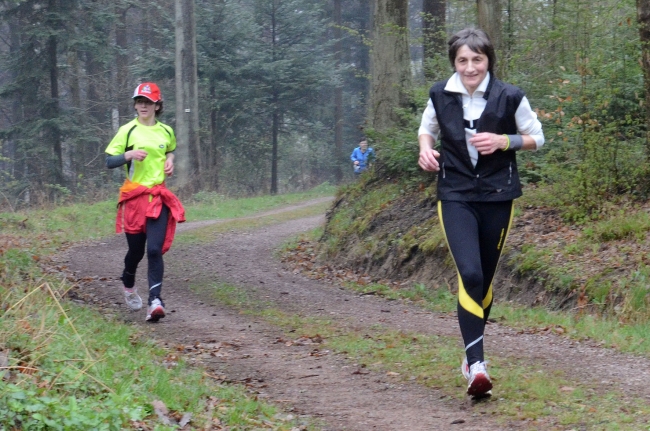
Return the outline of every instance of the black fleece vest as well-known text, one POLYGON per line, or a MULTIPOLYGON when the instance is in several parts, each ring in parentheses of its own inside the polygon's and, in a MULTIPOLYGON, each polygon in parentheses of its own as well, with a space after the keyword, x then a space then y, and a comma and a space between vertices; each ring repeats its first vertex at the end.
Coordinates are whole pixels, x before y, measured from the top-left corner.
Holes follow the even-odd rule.
MULTIPOLYGON (((477 165, 473 166, 466 146, 462 102, 462 95, 444 90, 447 82, 443 81, 433 85, 430 90, 430 95, 440 127, 441 156, 437 190, 439 200, 486 202, 506 201, 514 199, 522 195, 521 186, 517 170, 515 150, 498 150, 493 154, 485 156, 479 154, 477 165)), ((487 101, 484 111, 475 126, 478 133, 485 132, 500 134, 517 134, 515 114, 524 95, 523 91, 519 88, 491 77, 484 97, 487 101)))

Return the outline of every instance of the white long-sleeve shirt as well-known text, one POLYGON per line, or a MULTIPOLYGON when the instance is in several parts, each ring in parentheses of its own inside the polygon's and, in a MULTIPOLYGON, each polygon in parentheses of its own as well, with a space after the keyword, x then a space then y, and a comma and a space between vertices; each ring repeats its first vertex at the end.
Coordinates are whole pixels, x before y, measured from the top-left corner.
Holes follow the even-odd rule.
MULTIPOLYGON (((483 96, 489 83, 490 75, 489 71, 484 79, 471 96, 464 86, 458 74, 454 73, 445 86, 445 90, 456 93, 460 93, 462 97, 463 116, 474 128, 473 121, 479 119, 488 101, 483 96)), ((515 114, 515 120, 519 134, 531 136, 535 141, 537 149, 541 148, 545 141, 541 124, 537 117, 536 113, 532 110, 528 99, 524 96, 515 114)), ((429 99, 422 117, 418 135, 427 134, 437 140, 440 128, 432 101, 429 99)), ((468 140, 476 133, 476 129, 465 129, 467 147, 474 167, 478 160, 478 151, 468 140)))

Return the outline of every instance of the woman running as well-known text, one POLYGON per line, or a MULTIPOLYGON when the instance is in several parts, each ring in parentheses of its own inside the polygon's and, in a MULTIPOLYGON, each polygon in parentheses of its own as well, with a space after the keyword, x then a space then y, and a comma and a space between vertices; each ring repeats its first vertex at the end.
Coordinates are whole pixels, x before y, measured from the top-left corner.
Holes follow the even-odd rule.
POLYGON ((480 29, 464 29, 452 36, 448 43, 449 58, 455 72, 448 80, 436 83, 430 89, 430 97, 419 128, 419 166, 426 171, 438 171, 437 195, 439 219, 458 273, 458 319, 466 354, 461 369, 468 382, 467 394, 477 397, 491 395, 492 383, 486 368, 483 343, 484 330, 493 301, 492 283, 512 219, 514 199, 522 195, 516 160, 517 151, 539 149, 544 143, 542 126, 521 89, 498 80, 494 73, 496 60, 494 48, 487 34, 480 29), (437 140, 440 145, 440 153, 433 148, 437 140))

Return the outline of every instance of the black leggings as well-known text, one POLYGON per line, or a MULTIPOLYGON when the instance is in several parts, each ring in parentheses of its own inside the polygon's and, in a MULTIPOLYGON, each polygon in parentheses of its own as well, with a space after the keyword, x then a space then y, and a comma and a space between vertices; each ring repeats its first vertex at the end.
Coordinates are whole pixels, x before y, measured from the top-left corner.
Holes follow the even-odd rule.
POLYGON ((509 229, 513 213, 513 200, 501 202, 472 202, 438 201, 438 212, 441 224, 458 273, 458 320, 469 365, 484 360, 483 334, 493 301, 492 283, 509 229))
POLYGON ((151 301, 156 298, 160 299, 162 304, 161 292, 164 269, 164 265, 162 249, 165 238, 169 213, 169 208, 163 205, 160 215, 157 219, 148 218, 146 224, 146 233, 130 234, 126 234, 128 246, 128 251, 124 260, 124 270, 121 278, 125 287, 132 288, 135 283, 135 276, 138 265, 144 256, 146 244, 146 249, 148 261, 148 281, 149 287, 148 304, 151 305, 151 301))

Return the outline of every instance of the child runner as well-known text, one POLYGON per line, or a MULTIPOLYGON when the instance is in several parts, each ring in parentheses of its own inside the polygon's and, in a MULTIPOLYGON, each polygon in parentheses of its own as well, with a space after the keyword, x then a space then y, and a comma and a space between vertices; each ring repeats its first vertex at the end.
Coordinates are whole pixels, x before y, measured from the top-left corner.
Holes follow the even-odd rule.
POLYGON ((116 222, 116 233, 125 232, 128 248, 121 277, 126 304, 133 310, 141 310, 142 301, 135 287, 136 270, 146 251, 148 263, 148 304, 146 320, 154 323, 165 316, 164 303, 161 296, 164 268, 163 255, 170 247, 174 237, 176 223, 185 221, 183 206, 177 197, 165 187, 165 178, 172 175, 174 170, 174 151, 176 147, 176 139, 172 128, 158 121, 157 117, 163 112, 163 101, 160 90, 155 83, 147 82, 137 86, 133 94, 134 108, 138 117, 121 127, 106 149, 106 166, 110 169, 125 165, 126 180, 120 189, 116 222))

